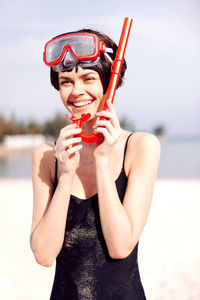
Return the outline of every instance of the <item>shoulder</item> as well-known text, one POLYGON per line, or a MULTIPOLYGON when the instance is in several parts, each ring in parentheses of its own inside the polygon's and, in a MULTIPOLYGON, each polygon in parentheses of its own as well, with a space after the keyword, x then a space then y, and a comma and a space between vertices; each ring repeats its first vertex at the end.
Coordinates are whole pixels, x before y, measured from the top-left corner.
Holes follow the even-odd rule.
POLYGON ((129 171, 131 167, 131 166, 136 165, 138 161, 142 160, 140 159, 145 159, 146 163, 148 159, 150 160, 154 160, 157 165, 158 162, 160 157, 160 153, 161 147, 159 139, 154 135, 150 133, 144 132, 135 132, 130 136, 127 147, 127 153, 126 158, 128 166, 129 171))
POLYGON ((148 151, 151 147, 152 150, 159 150, 160 148, 160 142, 158 138, 154 135, 150 133, 144 132, 137 132, 131 136, 131 139, 130 137, 132 144, 131 142, 132 148, 134 143, 134 147, 135 147, 141 150, 143 149, 143 150, 147 149, 148 151))
POLYGON ((130 137, 128 143, 128 150, 132 150, 136 151, 139 150, 143 150, 143 151, 152 149, 154 151, 160 151, 160 147, 161 148, 159 139, 154 135, 150 133, 144 132, 134 132, 130 137))
POLYGON ((39 146, 34 149, 33 155, 33 159, 35 160, 39 160, 45 156, 46 159, 48 159, 54 156, 54 143, 52 142, 50 143, 46 143, 39 146))
POLYGON ((47 172, 51 174, 48 174, 52 177, 54 173, 55 163, 55 156, 54 143, 53 142, 47 143, 46 143, 36 147, 33 153, 32 161, 33 165, 33 173, 36 169, 36 173, 39 168, 40 171, 47 173, 47 172))

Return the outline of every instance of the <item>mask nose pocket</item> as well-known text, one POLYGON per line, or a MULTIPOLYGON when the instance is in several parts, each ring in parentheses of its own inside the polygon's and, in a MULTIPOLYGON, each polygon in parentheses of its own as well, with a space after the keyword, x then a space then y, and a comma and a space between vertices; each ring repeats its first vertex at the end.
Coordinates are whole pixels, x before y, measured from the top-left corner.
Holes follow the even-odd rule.
POLYGON ((62 60, 59 65, 52 66, 53 70, 59 72, 66 72, 64 71, 71 72, 75 66, 77 68, 79 62, 76 58, 72 53, 70 50, 67 50, 62 60))
POLYGON ((68 52, 67 50, 63 59, 62 63, 65 68, 70 68, 70 69, 75 66, 78 62, 78 61, 74 55, 72 54, 70 50, 68 50, 68 52))

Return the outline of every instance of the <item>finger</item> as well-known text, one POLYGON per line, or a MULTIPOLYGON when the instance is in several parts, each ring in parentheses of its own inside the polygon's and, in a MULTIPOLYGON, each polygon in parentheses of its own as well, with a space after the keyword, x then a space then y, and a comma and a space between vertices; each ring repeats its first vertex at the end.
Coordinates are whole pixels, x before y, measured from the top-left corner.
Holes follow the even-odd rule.
POLYGON ((71 128, 63 127, 65 128, 61 129, 60 134, 60 136, 67 137, 69 137, 75 134, 80 133, 82 129, 80 128, 74 127, 76 128, 71 128))
POLYGON ((67 149, 66 152, 70 155, 75 154, 73 153, 77 153, 76 152, 81 150, 83 146, 81 145, 77 145, 73 147, 67 149))
POLYGON ((112 113, 113 113, 113 114, 118 120, 118 117, 115 109, 113 103, 112 105, 111 101, 109 101, 107 102, 108 110, 109 111, 112 113))
POLYGON ((109 111, 112 113, 113 113, 113 114, 116 118, 118 121, 118 117, 115 109, 113 103, 112 105, 111 101, 109 101, 107 102, 108 110, 109 111))
POLYGON ((58 140, 55 146, 55 152, 60 151, 58 152, 63 151, 67 148, 66 147, 72 146, 72 144, 78 143, 82 141, 82 138, 80 137, 73 137, 75 138, 64 139, 64 140, 60 138, 58 140))
POLYGON ((106 103, 109 111, 110 110, 115 107, 113 106, 110 99, 108 99, 106 103))
POLYGON ((59 144, 56 150, 56 152, 59 152, 66 151, 66 149, 73 147, 75 145, 76 145, 82 141, 81 137, 80 139, 78 138, 74 138, 76 139, 72 139, 66 140, 64 141, 59 144))
POLYGON ((77 134, 81 133, 82 129, 80 128, 73 128, 63 127, 65 128, 61 129, 58 139, 58 142, 65 140, 70 137, 77 134))
POLYGON ((116 113, 115 113, 108 111, 102 111, 95 114, 100 117, 104 117, 110 120, 114 127, 119 127, 119 121, 117 116, 116 113))
POLYGON ((105 117, 109 116, 108 117, 112 115, 112 113, 108 110, 103 110, 96 113, 97 116, 107 116, 105 117))
POLYGON ((114 132, 114 128, 110 121, 106 120, 100 120, 98 121, 97 122, 95 128, 96 129, 98 127, 104 127, 108 130, 110 134, 113 134, 114 132))
POLYGON ((62 128, 61 130, 64 129, 68 129, 77 128, 77 124, 76 123, 72 123, 70 124, 69 124, 62 128))
POLYGON ((95 130, 96 133, 102 133, 105 139, 107 139, 107 140, 111 137, 108 131, 105 127, 97 127, 95 130))
POLYGON ((96 114, 98 115, 100 113, 109 112, 117 116, 115 109, 113 105, 109 99, 107 102, 107 105, 108 109, 104 110, 101 111, 96 114))
POLYGON ((104 117, 109 119, 113 118, 113 114, 107 110, 103 110, 101 111, 96 113, 97 116, 100 117, 104 117))
POLYGON ((62 142, 64 143, 62 143, 65 148, 68 147, 73 146, 73 144, 76 144, 82 142, 82 138, 80 137, 74 137, 76 138, 71 138, 64 141, 62 142))
POLYGON ((66 125, 64 128, 68 127, 69 128, 77 127, 77 124, 76 123, 73 123, 66 125))
POLYGON ((114 106, 109 98, 106 102, 107 108, 106 110, 111 112, 116 113, 114 106))
POLYGON ((80 137, 76 138, 71 138, 63 141, 58 144, 57 151, 61 151, 61 152, 65 150, 67 150, 65 149, 73 146, 73 145, 81 142, 82 140, 82 138, 80 137))

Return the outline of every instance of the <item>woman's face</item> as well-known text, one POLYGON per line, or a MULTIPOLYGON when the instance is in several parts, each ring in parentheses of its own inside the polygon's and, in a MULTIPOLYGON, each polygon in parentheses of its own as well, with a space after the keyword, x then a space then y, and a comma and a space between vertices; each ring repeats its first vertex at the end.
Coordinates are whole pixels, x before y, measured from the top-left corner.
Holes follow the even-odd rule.
POLYGON ((104 101, 103 86, 98 73, 96 71, 89 69, 83 69, 80 67, 78 67, 78 71, 76 72, 75 68, 70 72, 59 72, 58 76, 59 80, 59 89, 61 98, 65 106, 71 114, 78 118, 84 113, 91 113, 91 119, 95 117, 96 112, 102 110, 103 108, 104 101))

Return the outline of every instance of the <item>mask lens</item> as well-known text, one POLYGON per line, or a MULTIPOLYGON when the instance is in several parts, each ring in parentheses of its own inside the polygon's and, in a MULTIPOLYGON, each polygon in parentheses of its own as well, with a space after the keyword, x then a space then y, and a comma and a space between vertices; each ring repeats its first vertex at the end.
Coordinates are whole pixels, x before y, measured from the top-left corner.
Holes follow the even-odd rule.
POLYGON ((72 51, 77 57, 77 58, 81 58, 81 56, 86 56, 94 54, 95 50, 95 43, 94 38, 93 36, 85 35, 74 35, 70 36, 64 36, 54 40, 47 44, 46 49, 46 58, 47 62, 51 62, 56 60, 59 59, 65 47, 66 46, 70 46, 70 47, 72 51))
POLYGON ((72 50, 76 56, 80 57, 82 56, 86 56, 94 54, 95 50, 95 46, 94 37, 92 36, 86 36, 88 35, 83 36, 79 35, 81 36, 74 36, 73 40, 70 45, 72 49, 72 50))
POLYGON ((54 40, 55 41, 51 41, 48 45, 47 43, 46 50, 46 58, 47 62, 51 62, 57 60, 61 56, 64 45, 63 41, 61 40, 58 41, 54 40))

